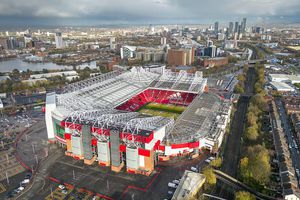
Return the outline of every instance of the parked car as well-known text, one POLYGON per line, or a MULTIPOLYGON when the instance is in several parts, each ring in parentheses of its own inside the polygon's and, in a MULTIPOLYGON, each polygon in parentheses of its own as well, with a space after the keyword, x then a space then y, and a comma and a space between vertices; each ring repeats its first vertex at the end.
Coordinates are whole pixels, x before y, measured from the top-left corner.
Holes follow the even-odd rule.
POLYGON ((63 190, 64 188, 65 190, 65 186, 61 184, 60 186, 59 184, 59 188, 63 190))
POLYGON ((177 187, 178 186, 174 183, 170 182, 168 183, 168 187, 176 189, 177 187))
POLYGON ((198 172, 198 169, 195 167, 191 167, 191 171, 196 172, 198 172))
POLYGON ((30 179, 25 179, 20 183, 25 184, 26 184, 30 182, 30 179))
POLYGON ((61 194, 66 194, 64 195, 68 194, 67 190, 63 189, 61 192, 63 193, 61 194))

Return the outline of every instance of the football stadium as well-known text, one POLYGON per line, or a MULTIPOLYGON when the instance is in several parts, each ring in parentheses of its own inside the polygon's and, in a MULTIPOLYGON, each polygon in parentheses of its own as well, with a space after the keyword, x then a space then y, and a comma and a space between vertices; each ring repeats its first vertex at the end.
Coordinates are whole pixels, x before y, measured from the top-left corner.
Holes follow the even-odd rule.
POLYGON ((212 151, 220 146, 228 123, 231 110, 231 102, 222 98, 216 94, 208 91, 207 79, 202 77, 202 72, 198 72, 192 74, 185 71, 173 72, 163 66, 152 66, 146 68, 134 67, 129 70, 123 70, 119 69, 112 72, 96 76, 82 81, 67 85, 60 93, 48 93, 46 100, 46 122, 49 141, 59 143, 65 150, 65 154, 79 160, 89 165, 96 162, 101 166, 110 166, 113 171, 119 171, 125 168, 128 172, 149 175, 155 169, 155 165, 160 161, 168 160, 173 156, 185 155, 196 156, 204 149, 212 151))

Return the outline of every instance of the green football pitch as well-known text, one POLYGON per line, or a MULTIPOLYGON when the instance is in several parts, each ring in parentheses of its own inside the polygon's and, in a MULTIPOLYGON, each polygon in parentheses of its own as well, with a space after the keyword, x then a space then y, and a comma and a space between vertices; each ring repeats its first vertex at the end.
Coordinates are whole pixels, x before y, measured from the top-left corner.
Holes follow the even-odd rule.
POLYGON ((185 106, 179 106, 171 104, 163 104, 151 102, 141 107, 138 111, 139 112, 145 114, 156 116, 160 116, 165 117, 177 119, 179 116, 186 108, 185 106))

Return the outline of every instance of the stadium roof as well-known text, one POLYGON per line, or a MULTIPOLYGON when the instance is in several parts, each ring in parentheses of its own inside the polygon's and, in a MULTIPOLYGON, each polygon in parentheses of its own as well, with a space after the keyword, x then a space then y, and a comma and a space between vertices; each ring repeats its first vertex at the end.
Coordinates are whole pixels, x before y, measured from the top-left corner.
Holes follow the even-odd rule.
POLYGON ((136 134, 143 134, 144 131, 154 131, 162 127, 166 126, 168 127, 173 125, 174 121, 173 119, 156 116, 154 117, 141 114, 137 112, 126 112, 114 109, 98 109, 100 110, 84 111, 79 111, 71 113, 64 121, 71 122, 77 124, 88 124, 94 127, 103 129, 118 128, 123 132, 128 132, 136 134))
POLYGON ((162 74, 147 71, 140 67, 134 67, 129 71, 115 71, 72 84, 69 85, 64 88, 64 93, 56 95, 57 107, 62 107, 61 112, 66 112, 65 109, 69 111, 102 109, 105 108, 114 108, 140 93, 149 87, 152 87, 162 89, 167 89, 197 93, 202 92, 206 84, 206 79, 202 78, 202 73, 198 72, 194 74, 189 74, 183 70, 178 73, 167 70, 162 74))
POLYGON ((222 101, 218 95, 211 93, 202 93, 197 96, 184 112, 180 116, 176 121, 174 126, 167 136, 166 139, 171 143, 177 143, 188 142, 202 138, 208 136, 212 138, 216 136, 220 130, 217 126, 221 117, 224 113, 224 107, 229 106, 229 103, 222 101))
POLYGON ((82 124, 89 124, 95 127, 106 129, 113 127, 118 128, 124 132, 128 132, 136 134, 143 134, 144 131, 153 131, 165 126, 167 135, 165 139, 172 143, 177 143, 188 142, 205 137, 213 138, 218 136, 221 130, 218 126, 225 120, 221 117, 228 109, 229 103, 221 100, 219 96, 213 93, 203 93, 207 80, 203 78, 201 71, 194 74, 190 74, 185 71, 181 71, 177 73, 165 69, 163 74, 150 72, 140 67, 134 67, 129 71, 115 71, 72 84, 64 88, 64 92, 60 94, 56 94, 56 111, 52 114, 61 116, 67 121, 82 124), (174 123, 173 119, 156 116, 154 117, 135 112, 127 112, 113 109, 147 89, 148 88, 155 88, 169 90, 186 92, 198 94, 187 108, 174 123))

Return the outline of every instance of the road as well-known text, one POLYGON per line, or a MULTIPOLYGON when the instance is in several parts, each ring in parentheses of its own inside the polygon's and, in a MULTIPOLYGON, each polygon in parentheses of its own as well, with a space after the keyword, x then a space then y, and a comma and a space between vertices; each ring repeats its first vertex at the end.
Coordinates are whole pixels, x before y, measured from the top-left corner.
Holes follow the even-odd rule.
POLYGON ((294 167, 300 169, 300 158, 298 145, 295 141, 293 134, 293 133, 291 130, 291 126, 288 120, 288 117, 286 113, 282 102, 280 98, 276 98, 275 101, 279 114, 280 119, 282 123, 283 130, 285 134, 286 137, 285 137, 288 143, 291 154, 292 163, 294 167))

